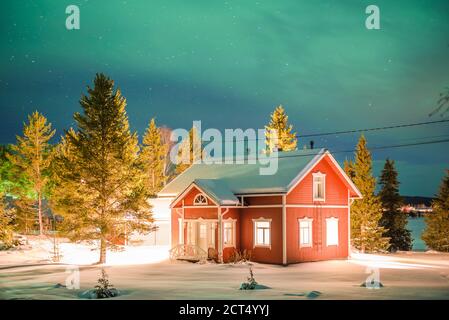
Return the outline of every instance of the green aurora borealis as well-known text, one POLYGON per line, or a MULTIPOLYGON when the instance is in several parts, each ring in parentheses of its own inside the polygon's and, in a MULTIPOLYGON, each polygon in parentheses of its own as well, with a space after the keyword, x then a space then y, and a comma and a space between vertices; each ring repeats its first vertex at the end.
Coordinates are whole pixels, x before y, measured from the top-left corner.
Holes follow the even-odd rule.
MULTIPOLYGON (((428 114, 435 108, 439 93, 449 85, 449 0, 371 1, 301 1, 297 0, 285 1, 61 1, 9 1, 2 2, 0 66, 0 143, 13 143, 27 114, 37 109, 48 117, 58 131, 58 136, 73 123, 72 113, 80 110, 78 99, 97 72, 104 72, 115 80, 128 102, 128 112, 133 130, 142 134, 150 118, 156 115, 158 123, 174 128, 191 126, 193 120, 202 120, 203 127, 226 128, 262 128, 273 108, 280 103, 284 105, 298 134, 383 126, 442 119, 437 115, 429 118, 428 114), (81 29, 68 31, 65 27, 65 7, 71 4, 79 5, 81 13, 81 29), (381 13, 381 30, 366 30, 365 25, 365 7, 370 4, 378 5, 381 13)), ((449 143, 392 149, 373 152, 377 174, 386 156, 397 160, 402 194, 433 196, 449 163, 449 143)), ((401 144, 449 135, 449 124, 442 124, 367 133, 369 145, 401 144)), ((354 148, 358 134, 315 139, 315 146, 337 150, 354 148)), ((338 154, 337 159, 341 161, 350 154, 338 154)), ((299 141, 300 146, 309 142, 308 138, 299 141)))

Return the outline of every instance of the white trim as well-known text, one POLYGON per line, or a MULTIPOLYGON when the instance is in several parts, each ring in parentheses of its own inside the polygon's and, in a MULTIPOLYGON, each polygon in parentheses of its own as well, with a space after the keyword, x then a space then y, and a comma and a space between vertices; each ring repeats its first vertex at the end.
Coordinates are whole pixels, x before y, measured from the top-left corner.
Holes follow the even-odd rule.
POLYGON ((206 194, 202 193, 198 193, 194 198, 193 203, 194 206, 207 206, 208 204, 208 196, 207 198, 206 194), (199 197, 200 197, 204 198, 205 202, 206 203, 196 203, 196 202, 199 197))
POLYGON ((332 162, 342 175, 348 183, 354 190, 356 193, 358 197, 352 197, 355 199, 360 199, 362 198, 362 194, 361 193, 352 181, 344 171, 341 167, 336 160, 329 151, 326 151, 327 156, 328 155, 332 162))
POLYGON ((262 248, 269 248, 271 251, 271 246, 272 240, 271 242, 272 234, 272 228, 271 223, 272 225, 272 221, 271 217, 270 219, 262 217, 258 217, 260 218, 256 218, 252 219, 253 223, 253 248, 257 248, 255 247, 262 248), (257 237, 256 226, 256 222, 269 222, 269 240, 268 238, 269 243, 268 245, 258 244, 257 243, 257 237))
POLYGON ((321 202, 325 202, 326 196, 325 187, 326 189, 326 174, 319 171, 317 172, 312 173, 312 200, 314 201, 321 202), (321 198, 315 197, 315 195, 317 192, 317 188, 318 184, 315 182, 315 178, 317 177, 322 179, 323 191, 323 195, 321 198))
POLYGON ((276 196, 280 197, 284 195, 286 193, 270 193, 262 194, 264 193, 256 194, 247 194, 241 193, 243 194, 235 193, 236 197, 261 197, 272 196, 276 196))
POLYGON ((229 244, 224 243, 224 235, 223 238, 223 245, 225 248, 230 247, 236 247, 236 221, 238 220, 228 217, 230 218, 225 219, 222 221, 223 225, 223 236, 224 234, 225 228, 225 224, 227 223, 231 223, 232 227, 232 242, 233 243, 229 244))
POLYGON ((287 190, 287 195, 292 192, 299 183, 306 177, 308 173, 310 173, 318 162, 319 162, 327 155, 340 173, 356 193, 359 198, 353 197, 357 199, 363 198, 360 192, 338 163, 329 151, 322 148, 320 151, 306 166, 292 181, 287 187, 288 191, 287 190))
POLYGON ((339 219, 335 217, 328 217, 330 218, 326 218, 326 246, 338 246, 339 244, 339 230, 340 228, 339 223, 339 219), (334 223, 336 222, 337 229, 336 238, 336 243, 333 243, 329 244, 329 236, 328 238, 329 231, 329 227, 328 223, 330 222, 334 223))
POLYGON ((222 220, 223 216, 221 211, 221 207, 219 205, 217 210, 218 218, 218 262, 221 263, 223 262, 223 225, 222 220))
POLYGON ((289 208, 338 208, 345 209, 349 207, 346 205, 325 205, 299 204, 287 204, 286 207, 289 208))
POLYGON ((350 256, 351 252, 351 228, 350 211, 351 200, 350 197, 350 192, 348 188, 348 213, 347 211, 348 216, 347 220, 348 226, 347 224, 348 236, 348 256, 350 256))
MULTIPOLYGON (((287 216, 286 211, 287 213, 286 206, 286 195, 283 195, 282 198, 282 250, 283 264, 286 265, 287 263, 287 216)), ((270 223, 270 227, 271 229, 271 225, 270 223)), ((270 231, 270 235, 271 237, 271 233, 270 231)))
POLYGON ((182 218, 178 218, 178 244, 182 245, 184 241, 183 233, 184 229, 184 225, 183 220, 182 218))
POLYGON ((321 149, 315 156, 299 173, 289 184, 287 187, 287 195, 301 182, 314 167, 317 163, 321 161, 326 155, 326 153, 325 149, 321 149))
POLYGON ((206 208, 217 208, 217 206, 205 205, 195 205, 191 206, 187 205, 188 206, 184 206, 184 208, 189 209, 206 208))
POLYGON ((303 218, 298 218, 298 223, 299 247, 302 248, 309 248, 313 247, 313 218, 305 217, 303 218), (301 222, 308 222, 310 223, 309 230, 309 241, 311 241, 307 244, 303 244, 301 241, 301 222))
MULTIPOLYGON (((174 199, 170 205, 170 208, 172 208, 180 201, 184 199, 185 195, 189 192, 194 188, 196 188, 201 191, 199 192, 205 194, 208 199, 217 206, 220 205, 217 203, 209 196, 207 194, 204 190, 193 182, 189 185, 189 186, 174 199)), ((199 207, 201 206, 197 206, 195 207, 199 207)))

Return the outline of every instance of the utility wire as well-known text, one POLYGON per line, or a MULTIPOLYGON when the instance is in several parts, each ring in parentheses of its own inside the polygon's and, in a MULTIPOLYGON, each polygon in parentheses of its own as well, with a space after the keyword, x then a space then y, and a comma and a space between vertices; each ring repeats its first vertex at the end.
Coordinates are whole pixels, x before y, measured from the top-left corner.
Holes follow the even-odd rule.
MULTIPOLYGON (((445 119, 441 120, 429 121, 396 125, 379 127, 359 129, 348 130, 317 133, 305 134, 301 135, 299 134, 295 135, 296 138, 313 137, 325 136, 334 135, 354 133, 365 132, 385 130, 392 129, 405 128, 418 126, 436 124, 449 122, 449 119, 445 119)), ((245 139, 233 139, 232 142, 245 141, 261 141, 267 139, 264 137, 253 139, 249 138, 245 139)), ((226 139, 223 141, 232 141, 226 139)))
MULTIPOLYGON (((374 150, 380 150, 396 148, 422 145, 426 145, 442 143, 449 143, 449 137, 448 139, 432 140, 433 141, 418 142, 402 144, 387 145, 381 146, 376 146, 368 148, 369 151, 374 150)), ((288 152, 279 152, 282 154, 277 157, 279 159, 286 158, 305 157, 316 156, 321 148, 317 149, 309 149, 310 153, 304 154, 288 154, 288 152), (313 152, 315 150, 318 152, 313 152)), ((241 155, 235 155, 232 157, 236 159, 251 160, 258 160, 259 157, 252 158, 241 155)), ((357 149, 348 149, 346 150, 329 151, 333 154, 342 153, 346 153, 355 152, 357 149)), ((323 149, 328 149, 327 147, 323 149)))
POLYGON ((441 123, 449 122, 449 118, 444 120, 431 121, 405 124, 398 125, 379 127, 363 129, 359 129, 342 131, 329 132, 321 133, 317 133, 302 135, 295 135, 298 137, 310 137, 319 136, 334 135, 352 133, 364 132, 391 129, 402 128, 418 126, 425 125, 441 123))

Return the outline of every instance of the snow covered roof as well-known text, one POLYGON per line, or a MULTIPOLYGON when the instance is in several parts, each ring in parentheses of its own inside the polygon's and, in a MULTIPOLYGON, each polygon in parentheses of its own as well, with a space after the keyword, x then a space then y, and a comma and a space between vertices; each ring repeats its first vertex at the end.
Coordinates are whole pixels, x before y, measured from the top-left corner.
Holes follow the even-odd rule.
POLYGON ((203 185, 199 187, 209 188, 209 192, 222 200, 220 196, 227 200, 233 198, 229 195, 244 194, 279 193, 286 193, 293 184, 301 178, 301 174, 305 174, 308 168, 326 153, 326 149, 314 150, 303 150, 278 153, 278 169, 274 175, 261 175, 259 169, 261 168, 268 167, 268 164, 257 163, 229 164, 208 164, 202 163, 194 164, 189 168, 165 186, 158 195, 162 197, 177 196, 187 188, 195 181, 203 185))
POLYGON ((195 179, 193 184, 199 187, 203 191, 219 205, 238 205, 239 201, 238 199, 223 180, 215 179, 195 179))

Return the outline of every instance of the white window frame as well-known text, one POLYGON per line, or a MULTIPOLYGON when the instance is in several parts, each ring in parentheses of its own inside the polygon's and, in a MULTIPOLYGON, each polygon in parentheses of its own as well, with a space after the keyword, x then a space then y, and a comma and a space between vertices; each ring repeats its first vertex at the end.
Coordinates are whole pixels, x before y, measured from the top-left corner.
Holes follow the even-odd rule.
POLYGON ((271 249, 272 226, 272 219, 268 219, 261 217, 262 218, 253 219, 253 248, 258 247, 267 248, 271 249), (262 244, 257 242, 257 223, 260 222, 267 222, 269 223, 268 232, 269 233, 268 238, 268 244, 262 243, 262 244))
POLYGON ((326 245, 329 246, 338 246, 339 244, 339 219, 335 217, 329 217, 331 218, 326 218, 326 245), (330 228, 331 224, 334 226, 336 226, 336 234, 334 230, 333 232, 336 237, 335 239, 330 239, 333 237, 330 237, 330 228), (336 240, 334 241, 329 241, 331 240, 336 240))
POLYGON ((208 205, 208 200, 205 194, 201 193, 200 193, 196 195, 193 202, 193 205, 198 206, 208 205), (203 197, 205 201, 204 203, 202 202, 197 202, 200 197, 203 197))
POLYGON ((235 247, 236 243, 236 219, 229 218, 224 220, 223 221, 223 246, 226 247, 235 247), (225 243, 226 224, 230 224, 231 226, 231 235, 230 240, 232 240, 228 243, 225 243))
POLYGON ((299 244, 300 248, 311 247, 313 246, 313 220, 312 218, 304 217, 306 218, 302 218, 298 219, 299 237, 299 244), (302 231, 301 224, 302 222, 307 223, 309 224, 308 231, 308 236, 309 242, 307 243, 303 243, 302 240, 302 231))
POLYGON ((312 190, 313 196, 313 201, 319 201, 323 202, 325 201, 326 193, 325 194, 326 186, 326 174, 319 172, 315 172, 317 173, 312 173, 312 175, 313 183, 312 181, 313 186, 312 190), (322 197, 316 197, 317 192, 318 188, 318 183, 315 182, 315 178, 321 178, 322 180, 323 189, 323 193, 322 197))

